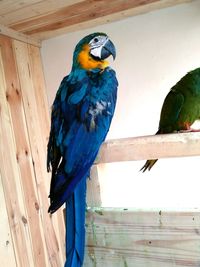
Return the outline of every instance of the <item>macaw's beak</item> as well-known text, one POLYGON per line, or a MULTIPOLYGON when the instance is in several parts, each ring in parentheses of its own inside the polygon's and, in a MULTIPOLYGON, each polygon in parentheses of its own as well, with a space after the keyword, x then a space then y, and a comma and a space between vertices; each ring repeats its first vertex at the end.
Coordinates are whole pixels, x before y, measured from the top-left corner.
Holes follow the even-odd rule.
POLYGON ((116 50, 114 44, 108 39, 103 46, 101 52, 101 59, 103 60, 110 56, 111 55, 112 55, 114 60, 116 57, 116 50))

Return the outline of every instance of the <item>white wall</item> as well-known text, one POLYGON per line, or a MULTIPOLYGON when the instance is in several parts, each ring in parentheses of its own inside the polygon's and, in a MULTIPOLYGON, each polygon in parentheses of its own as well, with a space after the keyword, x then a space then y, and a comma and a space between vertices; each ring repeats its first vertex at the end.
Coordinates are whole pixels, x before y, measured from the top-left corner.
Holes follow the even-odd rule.
MULTIPOLYGON (((188 71, 200 66, 200 1, 193 2, 126 19, 121 21, 58 37, 43 42, 42 53, 47 86, 48 90, 49 102, 52 103, 56 91, 62 78, 70 71, 73 49, 77 42, 84 36, 92 32, 99 31, 106 32, 115 44, 117 49, 117 59, 111 63, 117 74, 119 82, 119 87, 117 107, 108 138, 117 138, 133 136, 148 135, 156 133, 158 125, 160 112, 163 101, 170 88, 188 71)), ((193 158, 167 159, 160 160, 150 172, 142 173, 138 172, 144 162, 135 162, 106 165, 102 170, 101 183, 103 190, 103 205, 108 206, 130 206, 138 208, 193 208, 200 207, 200 177, 198 177, 200 161, 200 157, 193 158)))

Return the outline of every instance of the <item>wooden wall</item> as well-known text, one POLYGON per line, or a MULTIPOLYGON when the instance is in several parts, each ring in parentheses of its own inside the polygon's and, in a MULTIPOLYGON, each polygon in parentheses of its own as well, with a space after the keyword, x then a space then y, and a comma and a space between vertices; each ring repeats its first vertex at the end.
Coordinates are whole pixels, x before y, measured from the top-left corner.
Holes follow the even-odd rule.
POLYGON ((0 36, 0 149, 0 234, 1 238, 0 245, 0 261, 2 266, 15 267, 13 266, 25 267, 32 266, 36 267, 55 266, 63 266, 64 258, 64 225, 62 211, 59 212, 51 218, 47 212, 48 206, 48 195, 50 178, 47 174, 46 169, 46 147, 49 129, 49 115, 39 48, 4 36, 0 36))

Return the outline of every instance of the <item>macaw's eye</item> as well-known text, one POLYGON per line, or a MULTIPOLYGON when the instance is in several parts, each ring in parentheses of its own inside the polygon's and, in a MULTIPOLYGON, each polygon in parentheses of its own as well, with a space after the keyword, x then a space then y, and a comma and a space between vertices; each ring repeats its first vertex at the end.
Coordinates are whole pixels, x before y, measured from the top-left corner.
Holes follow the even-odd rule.
POLYGON ((96 37, 94 39, 95 44, 96 43, 100 40, 96 37))

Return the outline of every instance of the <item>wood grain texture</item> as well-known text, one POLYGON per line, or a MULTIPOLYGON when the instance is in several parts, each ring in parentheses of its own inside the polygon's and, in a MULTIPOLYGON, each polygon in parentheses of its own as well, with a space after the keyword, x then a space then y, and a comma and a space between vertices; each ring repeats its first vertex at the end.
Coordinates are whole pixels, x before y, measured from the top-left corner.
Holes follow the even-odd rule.
MULTIPOLYGON (((65 258, 65 252, 64 223, 62 211, 51 217, 47 212, 49 203, 48 198, 50 179, 46 171, 46 153, 47 137, 49 129, 49 121, 48 106, 39 48, 0 35, 0 146, 0 176, 3 186, 0 195, 3 199, 0 211, 1 216, 2 236, 3 247, 0 241, 0 245, 4 254, 10 255, 9 262, 13 262, 8 266, 31 267, 63 266, 65 258), (5 241, 6 236, 10 233, 12 235, 5 241)), ((4 259, 0 252, 0 262, 3 263, 4 259)))
POLYGON ((116 0, 110 0, 106 2, 107 4, 105 5, 105 1, 87 1, 87 0, 79 3, 64 7, 61 9, 50 14, 45 15, 38 18, 33 18, 29 20, 19 23, 15 23, 14 25, 10 25, 13 29, 30 34, 41 32, 47 30, 55 30, 66 26, 70 26, 75 24, 93 19, 104 16, 121 11, 134 7, 135 8, 142 5, 150 4, 158 0, 150 0, 141 2, 140 0, 132 0, 128 1, 116 0), (40 25, 38 30, 38 25, 40 25))
POLYGON ((114 140, 110 140, 104 143, 101 148, 98 157, 97 155, 96 163, 107 163, 125 161, 129 161, 150 159, 174 157, 195 156, 200 156, 200 132, 192 133, 182 133, 166 134, 149 136, 126 138, 118 139, 114 140))
POLYGON ((12 5, 5 5, 5 2, 0 1, 0 11, 3 4, 0 14, 0 23, 18 31, 42 39, 47 39, 56 35, 99 25, 113 21, 140 14, 161 8, 163 8, 191 1, 192 0, 131 0, 127 1, 121 0, 111 0, 107 1, 103 0, 84 0, 68 1, 60 0, 56 1, 50 0, 37 1, 31 0, 29 4, 25 2, 17 0, 14 6, 19 6, 14 11, 12 5))
POLYGON ((1 265, 4 266, 9 266, 16 267, 16 261, 15 257, 14 250, 11 233, 9 225, 9 221, 7 212, 6 207, 5 198, 3 190, 3 187, 1 173, 0 174, 0 204, 1 202, 0 209, 0 219, 1 217, 0 224, 0 237, 1 235, 0 244, 0 257, 1 265))
MULTIPOLYGON (((30 71, 32 75, 32 78, 35 95, 35 99, 37 108, 38 116, 40 127, 42 134, 43 147, 44 155, 46 155, 47 144, 49 136, 50 123, 49 108, 47 99, 46 88, 45 84, 43 71, 41 59, 40 50, 39 48, 28 44, 29 61, 30 65, 30 71)), ((57 240, 59 244, 59 248, 61 249, 62 253, 61 252, 62 261, 64 261, 65 249, 65 237, 63 234, 65 231, 65 227, 63 217, 63 213, 61 209, 57 211, 56 216, 52 216, 52 222, 54 226, 54 229, 58 238, 57 240)), ((51 174, 46 174, 46 178, 44 181, 47 192, 49 191, 50 178, 51 174)), ((46 158, 45 161, 46 164, 46 158)))
POLYGON ((4 71, 3 58, 3 53, 2 49, 5 43, 10 47, 8 39, 0 39, 1 46, 0 53, 0 85, 1 83, 0 92, 0 159, 0 170, 5 200, 7 213, 12 240, 13 245, 15 253, 16 265, 21 267, 34 266, 33 261, 32 253, 30 253, 31 249, 31 244, 30 237, 23 219, 27 217, 26 213, 26 209, 24 204, 23 193, 21 186, 21 180, 20 173, 18 167, 16 155, 16 146, 15 142, 11 116, 9 108, 8 101, 9 97, 6 93, 7 89, 6 82, 6 75, 4 71), (25 257, 21 257, 22 254, 25 257))
POLYGON ((37 206, 39 202, 37 190, 37 186, 35 183, 35 177, 31 154, 31 148, 29 143, 29 139, 27 129, 26 117, 24 111, 22 95, 22 91, 20 87, 19 82, 17 78, 17 71, 15 65, 15 61, 12 46, 12 41, 7 38, 7 43, 4 44, 3 49, 4 68, 6 75, 7 93, 8 102, 11 115, 12 123, 16 145, 16 157, 18 165, 20 171, 21 181, 25 203, 26 203, 27 217, 24 217, 24 221, 28 223, 31 236, 33 253, 34 261, 34 266, 45 266, 45 249, 42 238, 42 228, 40 217, 38 211, 37 206))
POLYGON ((32 18, 41 16, 45 14, 49 14, 61 9, 64 7, 72 5, 79 2, 84 1, 82 0, 41 0, 30 0, 26 1, 20 0, 1 0, 0 5, 0 23, 1 23, 5 25, 10 25, 20 21, 23 21, 32 18))
POLYGON ((40 0, 23 0, 19 1, 13 0, 1 0, 0 7, 0 15, 6 16, 8 14, 20 9, 24 9, 23 8, 32 6, 32 7, 40 2, 40 0))
POLYGON ((31 150, 32 160, 33 158, 35 176, 39 201, 36 206, 37 210, 41 217, 42 227, 44 234, 44 243, 45 241, 47 251, 49 264, 56 267, 63 264, 63 258, 62 251, 60 248, 50 215, 47 212, 49 204, 48 203, 48 190, 47 186, 45 179, 47 179, 46 164, 46 151, 44 147, 44 142, 43 140, 44 136, 42 130, 40 126, 40 122, 35 91, 34 88, 34 84, 30 66, 30 57, 29 52, 28 45, 18 41, 14 41, 14 48, 18 70, 19 78, 21 86, 24 109, 26 115, 27 129, 29 137, 31 150))
POLYGON ((100 185, 98 175, 98 165, 93 165, 90 172, 90 179, 87 180, 87 206, 90 207, 101 207, 102 202, 101 201, 100 185))
POLYGON ((0 34, 7 36, 20 41, 31 44, 38 47, 41 47, 41 42, 35 38, 29 36, 22 33, 16 31, 10 28, 3 26, 5 25, 0 25, 0 34))
POLYGON ((156 267, 165 266, 163 267, 187 266, 200 267, 200 211, 183 212, 176 212, 150 211, 148 212, 118 209, 94 209, 87 212, 87 249, 86 258, 84 266, 91 267, 99 267, 103 266, 116 267, 142 267, 140 266, 156 267))

